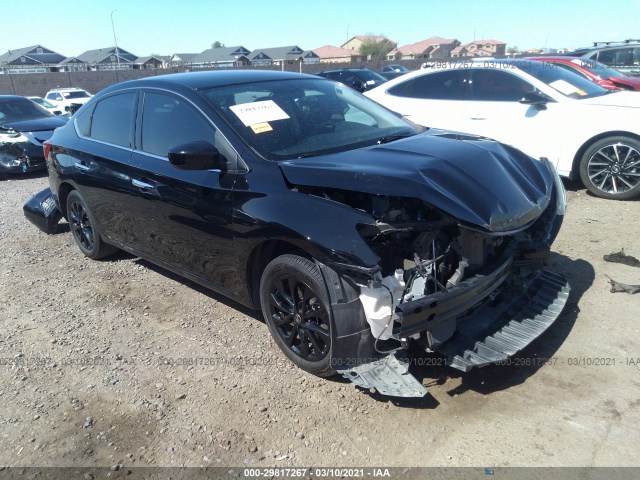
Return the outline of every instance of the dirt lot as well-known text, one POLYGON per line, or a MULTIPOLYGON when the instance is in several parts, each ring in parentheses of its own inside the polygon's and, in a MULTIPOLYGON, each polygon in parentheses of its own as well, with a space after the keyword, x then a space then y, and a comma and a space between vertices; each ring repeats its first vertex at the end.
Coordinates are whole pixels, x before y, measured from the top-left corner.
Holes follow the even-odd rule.
POLYGON ((640 269, 604 262, 601 256, 625 248, 626 253, 640 258, 640 201, 618 202, 596 199, 579 188, 569 189, 569 211, 550 262, 567 276, 573 286, 569 305, 555 325, 509 365, 492 366, 462 375, 450 368, 415 365, 411 368, 429 389, 427 398, 401 401, 359 391, 347 381, 317 379, 294 367, 279 353, 259 315, 123 252, 107 261, 91 261, 82 256, 68 231, 48 237, 27 222, 22 214, 22 203, 48 184, 44 174, 0 181, 0 318, 3 324, 0 339, 0 465, 27 466, 122 465, 129 466, 598 466, 640 466, 640 315, 640 294, 610 293, 606 274, 624 283, 640 284, 640 269))

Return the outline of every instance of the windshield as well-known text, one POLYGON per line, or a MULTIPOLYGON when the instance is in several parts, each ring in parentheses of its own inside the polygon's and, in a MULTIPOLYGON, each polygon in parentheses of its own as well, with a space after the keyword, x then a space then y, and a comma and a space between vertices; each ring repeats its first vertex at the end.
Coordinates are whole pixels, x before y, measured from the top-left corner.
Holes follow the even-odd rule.
POLYGON ((217 87, 202 91, 203 95, 216 110, 247 144, 265 158, 274 160, 299 158, 348 150, 378 143, 384 143, 401 137, 417 134, 418 130, 388 110, 351 89, 332 81, 319 78, 260 82, 217 87))
POLYGON ((368 70, 360 70, 362 71, 357 71, 357 76, 362 80, 366 82, 372 80, 376 82, 386 82, 387 80, 386 78, 379 74, 375 72, 368 70))
POLYGON ((583 67, 584 68, 597 75, 602 79, 607 80, 611 78, 616 78, 625 77, 626 75, 619 71, 599 62, 593 60, 585 59, 576 59, 571 62, 583 67))
POLYGON ((16 98, 14 99, 0 100, 0 124, 5 124, 53 116, 54 115, 26 98, 16 98))
POLYGON ((66 98, 74 99, 79 98, 86 98, 90 96, 86 91, 68 91, 66 92, 61 92, 62 96, 66 98))
POLYGON ((610 91, 583 77, 549 62, 525 61, 516 61, 513 64, 522 70, 550 86, 560 93, 570 98, 577 99, 593 98, 611 93, 610 91))

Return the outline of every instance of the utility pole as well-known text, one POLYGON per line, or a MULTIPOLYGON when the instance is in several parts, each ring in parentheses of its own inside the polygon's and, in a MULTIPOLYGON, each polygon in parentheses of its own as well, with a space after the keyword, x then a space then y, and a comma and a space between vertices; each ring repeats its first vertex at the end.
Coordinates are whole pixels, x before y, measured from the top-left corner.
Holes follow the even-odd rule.
POLYGON ((118 71, 120 68, 120 60, 119 53, 116 36, 113 18, 113 14, 118 10, 114 10, 111 12, 111 16, 112 30, 114 39, 116 54, 117 61, 117 65, 118 71))

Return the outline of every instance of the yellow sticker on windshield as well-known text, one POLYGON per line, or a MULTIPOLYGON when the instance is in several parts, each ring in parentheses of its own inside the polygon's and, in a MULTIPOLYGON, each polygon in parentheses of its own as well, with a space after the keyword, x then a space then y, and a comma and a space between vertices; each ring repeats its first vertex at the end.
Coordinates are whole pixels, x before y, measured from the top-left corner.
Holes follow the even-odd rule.
POLYGON ((577 88, 576 93, 581 96, 586 96, 587 94, 588 93, 583 90, 579 89, 578 90, 577 88))
POLYGON ((250 126, 250 127, 256 135, 257 134, 272 131, 274 130, 268 122, 264 122, 262 123, 254 124, 250 126))

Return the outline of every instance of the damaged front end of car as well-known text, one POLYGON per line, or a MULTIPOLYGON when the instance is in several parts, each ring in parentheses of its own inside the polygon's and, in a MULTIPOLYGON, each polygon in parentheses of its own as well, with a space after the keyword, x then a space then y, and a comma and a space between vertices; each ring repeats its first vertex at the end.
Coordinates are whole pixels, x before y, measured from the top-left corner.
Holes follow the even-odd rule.
POLYGON ((42 144, 34 133, 17 131, 10 127, 4 127, 0 126, 0 172, 5 173, 24 173, 37 170, 41 170, 46 168, 46 164, 42 155, 42 144))
MULTIPOLYGON (((405 182, 396 189, 386 187, 390 194, 356 191, 340 188, 348 182, 341 174, 344 169, 335 168, 334 188, 295 185, 298 191, 325 198, 369 213, 374 221, 358 225, 358 232, 366 244, 380 259, 378 265, 367 268, 338 262, 319 265, 328 286, 338 334, 334 343, 333 362, 335 369, 358 386, 397 397, 420 397, 427 393, 425 387, 408 372, 408 364, 403 359, 410 343, 414 342, 427 352, 438 352, 444 355, 449 366, 464 371, 502 361, 520 351, 546 330, 559 316, 567 300, 570 288, 563 277, 544 268, 550 247, 558 232, 566 209, 566 196, 561 182, 551 162, 526 160, 521 165, 536 161, 536 172, 527 179, 524 171, 499 176, 514 165, 505 161, 504 146, 494 147, 484 168, 495 176, 495 196, 482 191, 488 186, 466 180, 457 168, 446 167, 429 175, 425 164, 419 172, 425 179, 439 178, 438 185, 416 198, 402 196, 400 192, 411 193, 410 183, 405 182), (353 324, 356 316, 364 317, 371 331, 340 337, 341 324, 353 324), (348 285, 357 293, 357 300, 343 293, 348 285)), ((305 182, 304 173, 288 170, 288 178, 305 182)), ((360 189, 367 190, 367 183, 376 183, 360 173, 360 189)), ((510 155, 519 156, 520 152, 507 150, 510 155)), ((306 183, 319 183, 306 178, 306 183)))

